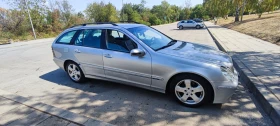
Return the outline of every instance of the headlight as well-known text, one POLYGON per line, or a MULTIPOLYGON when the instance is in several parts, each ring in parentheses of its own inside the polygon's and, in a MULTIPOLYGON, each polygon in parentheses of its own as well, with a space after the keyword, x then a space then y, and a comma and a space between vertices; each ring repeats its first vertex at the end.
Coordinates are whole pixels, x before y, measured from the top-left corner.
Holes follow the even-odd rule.
POLYGON ((234 71, 233 71, 229 68, 223 66, 219 67, 221 68, 221 71, 225 78, 228 80, 233 82, 236 81, 235 77, 236 77, 234 73, 234 71))

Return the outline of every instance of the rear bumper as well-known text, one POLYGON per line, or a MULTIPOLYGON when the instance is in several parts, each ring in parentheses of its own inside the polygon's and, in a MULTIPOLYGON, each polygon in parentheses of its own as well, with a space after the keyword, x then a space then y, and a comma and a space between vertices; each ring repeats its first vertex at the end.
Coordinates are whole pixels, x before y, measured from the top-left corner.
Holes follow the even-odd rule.
POLYGON ((62 69, 64 70, 64 61, 57 58, 53 58, 53 60, 56 64, 58 66, 62 69))

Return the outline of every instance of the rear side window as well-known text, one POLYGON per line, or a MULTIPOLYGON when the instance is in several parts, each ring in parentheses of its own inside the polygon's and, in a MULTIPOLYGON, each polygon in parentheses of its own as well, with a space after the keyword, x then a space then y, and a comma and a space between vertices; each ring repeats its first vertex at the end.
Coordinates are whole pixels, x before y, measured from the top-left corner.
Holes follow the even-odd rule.
POLYGON ((70 44, 72 39, 77 31, 72 31, 68 32, 61 36, 56 43, 65 44, 70 44))
POLYGON ((75 41, 75 45, 80 46, 90 47, 95 48, 100 48, 101 46, 101 40, 102 30, 95 29, 91 29, 89 30, 85 30, 81 31, 79 35, 78 36, 75 41))
POLYGON ((181 21, 181 23, 185 23, 185 21, 181 21))

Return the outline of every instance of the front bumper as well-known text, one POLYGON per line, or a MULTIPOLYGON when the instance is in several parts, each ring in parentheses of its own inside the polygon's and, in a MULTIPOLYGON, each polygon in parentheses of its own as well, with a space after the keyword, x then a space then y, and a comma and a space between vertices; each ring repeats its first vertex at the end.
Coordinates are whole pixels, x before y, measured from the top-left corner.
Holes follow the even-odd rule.
POLYGON ((216 85, 217 85, 215 89, 214 88, 215 92, 215 95, 213 103, 223 103, 227 102, 234 93, 238 85, 238 74, 235 69, 235 74, 234 81, 218 82, 211 82, 216 85))

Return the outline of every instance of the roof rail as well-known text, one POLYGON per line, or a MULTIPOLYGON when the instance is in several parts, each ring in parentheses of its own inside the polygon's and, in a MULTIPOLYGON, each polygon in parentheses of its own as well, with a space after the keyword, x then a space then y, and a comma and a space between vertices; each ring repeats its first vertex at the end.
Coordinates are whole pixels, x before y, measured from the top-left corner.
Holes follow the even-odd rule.
POLYGON ((84 26, 94 24, 98 25, 99 24, 111 24, 115 26, 119 26, 118 25, 112 22, 97 22, 95 23, 89 23, 79 24, 69 27, 71 28, 79 26, 84 26))
POLYGON ((130 23, 141 24, 139 22, 131 21, 118 21, 121 23, 130 23))

